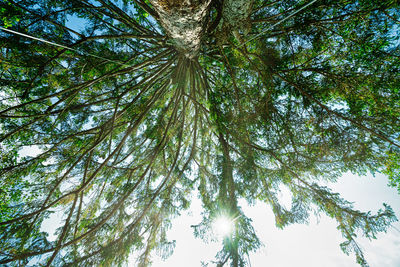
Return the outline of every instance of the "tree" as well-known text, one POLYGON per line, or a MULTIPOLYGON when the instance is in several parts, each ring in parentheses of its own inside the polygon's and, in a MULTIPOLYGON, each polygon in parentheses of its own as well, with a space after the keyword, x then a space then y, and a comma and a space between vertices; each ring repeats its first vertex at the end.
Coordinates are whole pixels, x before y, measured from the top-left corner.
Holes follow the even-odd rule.
POLYGON ((197 236, 207 238, 212 220, 221 212, 235 218, 235 231, 224 240, 223 248, 217 255, 218 265, 245 266, 247 254, 260 246, 251 223, 236 201, 241 197, 251 203, 257 200, 267 202, 274 211, 277 226, 281 228, 292 223, 305 223, 311 211, 322 212, 336 220, 345 240, 340 246, 345 253, 353 252, 361 266, 368 266, 355 238, 360 234, 373 238, 377 232, 385 231, 396 218, 390 207, 386 205, 376 214, 354 210, 351 204, 329 189, 317 183, 321 180, 333 181, 345 171, 359 173, 385 171, 396 185, 399 173, 400 61, 399 48, 399 5, 396 1, 346 0, 292 1, 176 0, 124 0, 117 3, 109 0, 33 1, 8 0, 1 9, 4 25, 1 35, 0 169, 1 179, 0 263, 18 266, 33 261, 48 266, 108 266, 122 264, 132 250, 141 253, 137 263, 142 267, 151 264, 151 251, 157 250, 167 257, 172 252, 174 244, 165 238, 171 219, 189 206, 189 195, 198 191, 204 207, 204 219, 194 229, 197 236), (40 225, 54 212, 65 213, 55 241, 51 243, 40 225), (292 209, 284 209, 277 196, 280 186, 288 187, 292 195, 292 209), (33 146, 42 151, 36 156, 20 156, 22 150, 33 146), (69 22, 72 18, 85 24, 79 30, 69 22), (21 33, 52 42, 48 43, 21 35, 21 33))

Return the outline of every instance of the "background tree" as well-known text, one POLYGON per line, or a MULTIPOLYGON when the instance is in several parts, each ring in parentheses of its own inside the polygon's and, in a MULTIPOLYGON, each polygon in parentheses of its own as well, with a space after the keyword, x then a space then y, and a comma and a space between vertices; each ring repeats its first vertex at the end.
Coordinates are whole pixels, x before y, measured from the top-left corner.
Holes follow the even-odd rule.
POLYGON ((167 257, 175 244, 165 238, 172 219, 189 206, 189 195, 197 190, 204 205, 204 218, 194 229, 197 236, 207 238, 212 220, 222 212, 235 220, 235 230, 224 241, 222 250, 217 254, 218 265, 245 266, 247 254, 261 245, 250 223, 238 204, 239 197, 251 202, 258 200, 268 203, 274 211, 277 227, 307 222, 309 211, 323 212, 336 220, 345 240, 341 245, 344 252, 354 252, 358 263, 368 266, 355 238, 360 234, 370 237, 386 229, 395 218, 393 211, 386 205, 376 214, 354 210, 351 204, 329 189, 318 184, 320 180, 333 181, 346 170, 361 174, 369 171, 387 172, 395 185, 398 177, 400 97, 399 90, 399 5, 394 1, 296 1, 140 0, 124 0, 117 3, 109 0, 35 1, 6 1, 1 8, 3 24, 1 36, 0 115, 1 184, 0 263, 17 266, 33 260, 47 266, 107 266, 124 263, 132 250, 141 253, 137 263, 142 267, 151 263, 151 251, 157 250, 167 257), (49 242, 46 233, 41 231, 41 224, 54 212, 65 213, 55 241, 49 242), (292 195, 292 209, 284 209, 277 196, 280 186, 288 187, 292 195), (21 151, 32 146, 40 147, 41 152, 35 156, 20 156, 21 151), (79 19, 85 25, 78 31, 69 21, 79 19), (53 45, 24 36, 20 33, 53 42, 53 45))

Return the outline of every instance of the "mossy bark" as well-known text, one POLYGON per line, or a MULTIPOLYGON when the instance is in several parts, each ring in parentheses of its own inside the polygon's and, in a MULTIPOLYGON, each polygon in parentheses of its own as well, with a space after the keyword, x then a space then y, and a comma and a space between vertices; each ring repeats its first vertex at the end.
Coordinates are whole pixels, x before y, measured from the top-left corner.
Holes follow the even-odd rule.
POLYGON ((233 29, 237 30, 242 28, 248 24, 248 20, 250 15, 252 11, 253 1, 251 0, 224 0, 223 3, 222 11, 223 27, 225 28, 227 27, 232 30, 233 29))

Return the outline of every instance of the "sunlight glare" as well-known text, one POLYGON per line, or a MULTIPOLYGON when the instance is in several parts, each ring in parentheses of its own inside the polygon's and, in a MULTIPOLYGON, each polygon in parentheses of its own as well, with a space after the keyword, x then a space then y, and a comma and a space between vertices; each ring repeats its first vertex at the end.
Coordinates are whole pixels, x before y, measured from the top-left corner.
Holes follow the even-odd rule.
POLYGON ((233 221, 229 218, 225 216, 221 216, 221 217, 216 218, 213 223, 213 229, 215 233, 219 236, 225 237, 231 234, 231 233, 233 229, 233 221))

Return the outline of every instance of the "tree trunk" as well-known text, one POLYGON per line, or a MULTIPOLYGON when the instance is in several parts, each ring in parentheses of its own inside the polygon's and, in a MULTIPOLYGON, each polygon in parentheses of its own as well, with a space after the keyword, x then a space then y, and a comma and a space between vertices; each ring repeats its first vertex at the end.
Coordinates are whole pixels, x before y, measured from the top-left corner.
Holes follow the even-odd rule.
POLYGON ((227 31, 225 30, 232 31, 237 31, 246 29, 249 24, 248 19, 252 12, 253 0, 224 0, 222 10, 222 30, 227 31))
POLYGON ((220 142, 223 154, 222 169, 222 180, 220 186, 220 190, 223 190, 224 195, 221 197, 226 198, 224 203, 227 208, 229 208, 229 215, 234 217, 234 232, 230 238, 229 243, 230 257, 232 261, 232 267, 239 267, 239 257, 238 244, 239 240, 237 219, 235 217, 239 215, 239 210, 237 204, 237 199, 236 194, 235 183, 233 177, 233 169, 232 162, 231 158, 229 154, 229 145, 222 133, 219 133, 219 142, 220 142))
POLYGON ((195 58, 197 55, 200 48, 202 35, 204 31, 206 19, 209 12, 211 0, 150 0, 151 3, 159 16, 159 20, 168 35, 171 39, 177 51, 189 58, 195 58))

